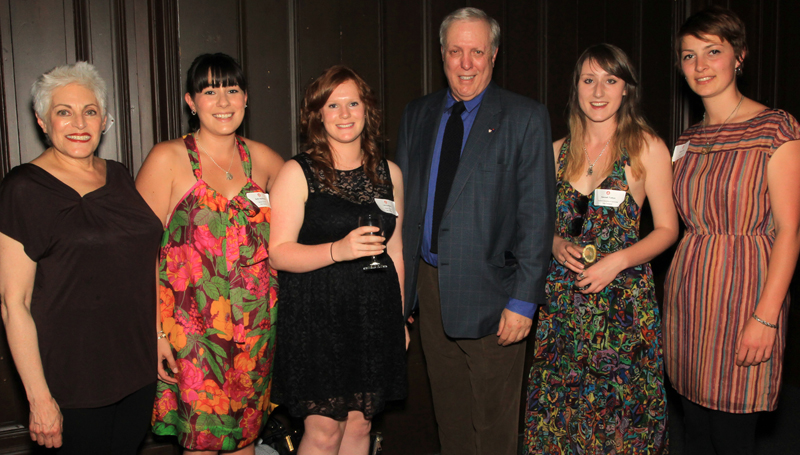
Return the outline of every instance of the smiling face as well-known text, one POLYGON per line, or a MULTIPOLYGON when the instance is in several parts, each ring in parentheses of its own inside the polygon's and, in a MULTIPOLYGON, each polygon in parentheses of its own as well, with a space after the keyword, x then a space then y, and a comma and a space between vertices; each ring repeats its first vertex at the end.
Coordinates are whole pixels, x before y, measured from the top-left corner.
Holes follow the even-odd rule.
POLYGON ((73 83, 54 90, 47 115, 47 122, 37 116, 37 122, 50 139, 56 151, 71 158, 86 158, 91 156, 99 144, 102 132, 105 125, 105 117, 101 111, 100 105, 93 91, 81 85, 73 83))
POLYGON ((452 22, 447 31, 445 45, 441 48, 444 65, 444 69, 452 95, 457 101, 469 101, 481 93, 490 83, 497 53, 497 49, 491 50, 490 24, 481 20, 463 20, 452 22))
POLYGON ((728 42, 714 35, 704 35, 701 39, 691 35, 685 35, 681 41, 681 69, 691 89, 700 96, 705 98, 714 96, 730 90, 736 90, 735 81, 735 70, 740 64, 745 55, 737 56, 732 45, 728 42))
POLYGON ((616 121, 616 115, 623 101, 623 97, 627 94, 626 83, 621 79, 607 72, 593 60, 588 60, 583 63, 578 84, 578 101, 581 109, 588 121, 601 123, 609 120, 616 121))
POLYGON ((339 85, 334 89, 320 112, 327 136, 328 141, 334 149, 348 144, 352 144, 360 149, 361 137, 365 124, 365 107, 354 81, 349 80, 339 85))
POLYGON ((196 112, 202 129, 218 135, 234 134, 243 121, 247 99, 247 94, 237 85, 218 87, 209 86, 203 89, 193 97, 188 92, 185 96, 185 100, 191 109, 196 112))

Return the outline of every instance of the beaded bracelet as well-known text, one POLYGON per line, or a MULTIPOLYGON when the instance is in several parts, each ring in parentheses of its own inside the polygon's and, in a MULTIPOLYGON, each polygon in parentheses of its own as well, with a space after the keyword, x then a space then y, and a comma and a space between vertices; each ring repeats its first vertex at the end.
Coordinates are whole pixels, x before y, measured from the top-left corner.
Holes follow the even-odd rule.
POLYGON ((779 325, 770 323, 759 318, 754 312, 752 316, 756 321, 770 328, 777 329, 779 325))
POLYGON ((157 340, 159 340, 167 337, 167 336, 162 329, 158 333, 157 340))

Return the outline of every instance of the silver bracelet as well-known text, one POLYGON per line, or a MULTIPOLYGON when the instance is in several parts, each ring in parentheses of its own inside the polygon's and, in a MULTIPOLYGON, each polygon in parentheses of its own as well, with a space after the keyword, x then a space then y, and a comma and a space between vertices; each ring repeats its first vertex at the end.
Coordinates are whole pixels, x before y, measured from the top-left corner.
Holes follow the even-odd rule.
POLYGON ((770 328, 777 329, 779 325, 770 323, 759 318, 754 312, 752 316, 756 321, 770 328))
POLYGON ((158 333, 157 340, 159 340, 167 337, 167 336, 162 329, 158 333))

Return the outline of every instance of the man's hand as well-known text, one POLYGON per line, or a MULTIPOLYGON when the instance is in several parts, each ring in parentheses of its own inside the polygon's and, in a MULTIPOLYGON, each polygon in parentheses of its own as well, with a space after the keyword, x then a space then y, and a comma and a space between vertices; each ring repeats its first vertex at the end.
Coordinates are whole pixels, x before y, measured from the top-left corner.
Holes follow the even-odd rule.
POLYGON ((525 317, 505 308, 502 313, 497 334, 498 338, 498 345, 507 346, 519 342, 529 335, 532 324, 532 319, 525 317))

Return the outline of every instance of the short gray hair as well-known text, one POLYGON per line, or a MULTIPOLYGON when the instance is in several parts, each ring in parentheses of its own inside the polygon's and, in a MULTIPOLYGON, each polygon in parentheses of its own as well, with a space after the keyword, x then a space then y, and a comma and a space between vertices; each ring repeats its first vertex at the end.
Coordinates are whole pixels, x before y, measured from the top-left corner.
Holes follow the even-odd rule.
POLYGON ((95 67, 89 63, 81 61, 70 65, 64 65, 56 67, 38 77, 31 87, 31 93, 33 100, 33 108, 36 113, 45 123, 49 122, 47 113, 50 108, 54 91, 70 84, 78 84, 93 92, 99 104, 102 116, 106 116, 106 101, 107 89, 106 84, 95 67))
POLYGON ((480 9, 472 7, 463 7, 451 13, 445 17, 441 24, 439 32, 440 44, 443 49, 445 47, 446 37, 450 26, 457 21, 473 21, 478 20, 486 22, 490 28, 490 35, 491 49, 492 55, 499 46, 500 38, 500 26, 498 22, 480 9))

